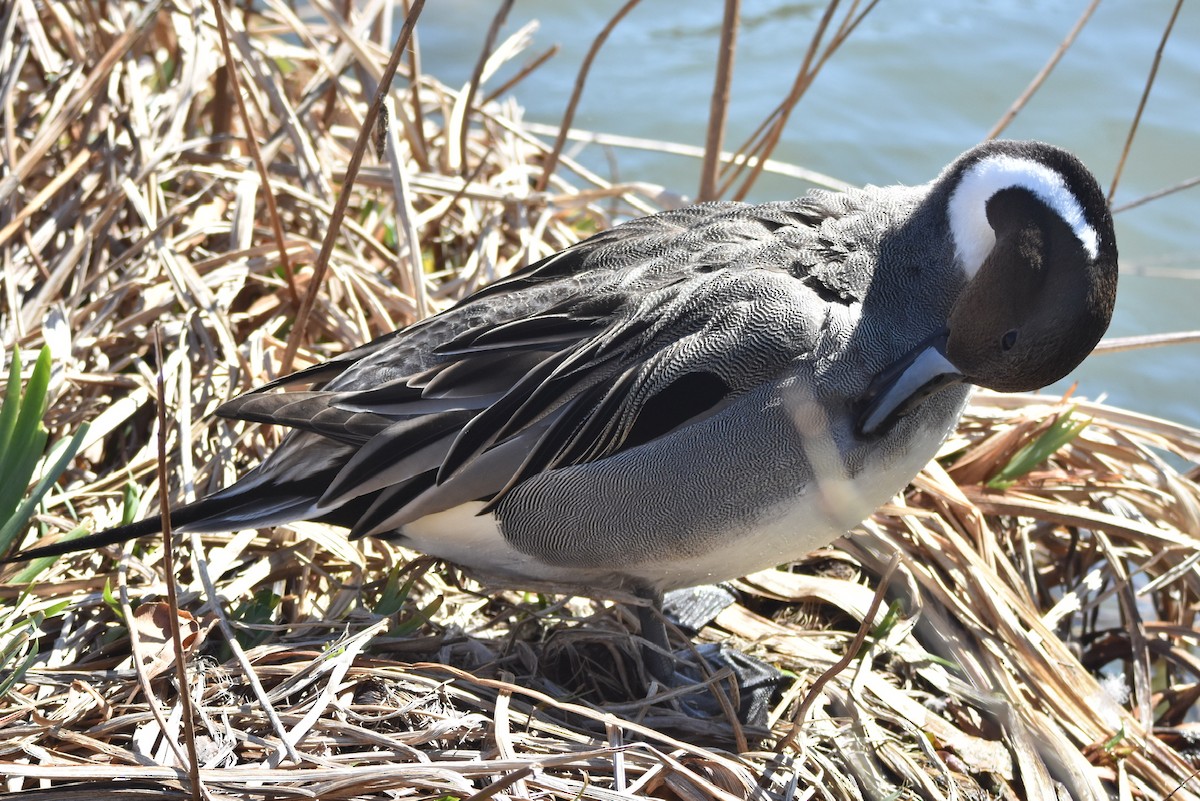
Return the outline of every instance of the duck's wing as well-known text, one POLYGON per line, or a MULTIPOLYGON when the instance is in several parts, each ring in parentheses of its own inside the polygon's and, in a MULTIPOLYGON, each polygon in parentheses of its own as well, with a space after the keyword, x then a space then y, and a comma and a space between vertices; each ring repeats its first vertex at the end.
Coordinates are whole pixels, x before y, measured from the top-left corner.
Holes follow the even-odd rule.
POLYGON ((308 515, 354 521, 354 534, 383 534, 419 517, 474 499, 496 506, 515 485, 540 472, 609 457, 696 422, 783 371, 792 360, 811 354, 825 324, 823 294, 794 273, 798 263, 830 260, 801 252, 815 212, 778 205, 755 207, 720 204, 634 221, 594 238, 485 289, 430 323, 365 348, 318 392, 244 395, 220 408, 223 416, 287 425, 298 430, 247 480, 263 489, 292 485, 319 472, 325 486, 308 515))
POLYGON ((276 524, 297 519, 321 519, 352 526, 355 534, 385 534, 414 519, 474 499, 496 504, 521 481, 543 471, 608 457, 700 420, 813 352, 825 326, 824 300, 798 266, 830 262, 814 233, 820 212, 803 206, 712 204, 628 222, 480 291, 447 312, 272 385, 314 381, 319 389, 284 393, 252 392, 222 405, 217 415, 290 427, 292 431, 264 462, 228 488, 177 511, 179 522, 192 530, 215 531, 276 524))

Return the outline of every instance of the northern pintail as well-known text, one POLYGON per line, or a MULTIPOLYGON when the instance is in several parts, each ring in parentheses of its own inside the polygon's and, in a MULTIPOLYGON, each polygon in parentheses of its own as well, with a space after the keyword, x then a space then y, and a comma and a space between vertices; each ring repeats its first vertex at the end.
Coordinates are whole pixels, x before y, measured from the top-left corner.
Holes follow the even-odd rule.
MULTIPOLYGON (((1110 212, 1095 179, 1075 157, 1043 142, 993 141, 968 150, 929 184, 811 192, 798 200, 752 205, 716 201, 619 224, 477 292, 447 311, 235 399, 217 409, 225 417, 283 425, 293 429, 266 460, 230 487, 172 512, 177 528, 211 533, 313 519, 350 527, 352 537, 380 536, 510 582, 555 583, 598 593, 624 591, 655 599, 666 590, 728 579, 799 557, 843 534, 900 490, 931 459, 955 425, 973 384, 1004 391, 1034 390, 1065 376, 1090 352, 1109 324, 1116 293, 1117 254, 1110 212)), ((158 517, 76 540, 26 551, 18 559, 89 548, 159 531, 158 517)))

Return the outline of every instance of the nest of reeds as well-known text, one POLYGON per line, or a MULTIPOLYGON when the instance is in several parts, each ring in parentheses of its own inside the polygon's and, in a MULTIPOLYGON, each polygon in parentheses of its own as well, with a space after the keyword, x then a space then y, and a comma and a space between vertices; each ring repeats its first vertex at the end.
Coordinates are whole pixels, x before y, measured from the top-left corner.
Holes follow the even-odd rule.
MULTIPOLYGON (((704 721, 679 713, 677 694, 649 684, 637 657, 636 617, 618 603, 481 587, 455 570, 375 541, 351 546, 338 531, 311 524, 184 539, 170 556, 157 539, 6 571, 0 596, 0 774, 21 797, 401 798, 1056 798, 1198 798, 1196 613, 1200 592, 1199 431, 1084 401, 980 394, 940 458, 858 532, 798 564, 738 581, 738 600, 698 634, 697 641, 727 643, 786 671, 765 728, 745 728, 732 713, 704 721)), ((47 430, 59 442, 87 427, 72 461, 25 533, 57 537, 83 524, 94 531, 155 510, 160 490, 174 503, 222 486, 269 451, 277 432, 207 416, 223 400, 288 370, 321 360, 445 306, 478 286, 609 225, 614 217, 656 210, 658 188, 606 183, 524 128, 518 103, 488 85, 497 65, 521 52, 527 33, 487 44, 470 85, 455 90, 422 73, 410 50, 371 144, 359 139, 391 51, 370 36, 377 19, 347 18, 320 2, 321 24, 304 24, 281 3, 214 17, 214 6, 82 0, 60 4, 10 4, 0 15, 5 171, 0 180, 1 316, 6 352, 51 349, 47 430)), ((719 669, 689 689, 735 709, 739 688, 719 669)))

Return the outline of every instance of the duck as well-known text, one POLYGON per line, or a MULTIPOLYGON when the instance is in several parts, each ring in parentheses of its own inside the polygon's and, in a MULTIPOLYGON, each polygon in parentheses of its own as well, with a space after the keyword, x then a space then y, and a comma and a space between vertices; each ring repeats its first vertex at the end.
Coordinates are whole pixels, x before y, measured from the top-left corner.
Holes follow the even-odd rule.
MULTIPOLYGON (((202 532, 233 531, 311 519, 349 528, 349 537, 381 537, 509 584, 566 586, 581 594, 627 593, 658 605, 667 591, 723 581, 798 559, 845 534, 910 483, 954 429, 974 385, 1010 393, 1038 389, 1065 377, 1088 355, 1109 325, 1117 291, 1117 252, 1111 214, 1095 178, 1074 154, 1045 142, 997 140, 971 147, 926 184, 810 191, 796 200, 762 203, 710 202, 625 221, 481 289, 441 313, 232 399, 215 410, 222 417, 290 428, 276 449, 229 487, 171 511, 174 529, 202 532)), ((160 531, 158 516, 74 540, 26 549, 9 561, 100 547, 160 531)))

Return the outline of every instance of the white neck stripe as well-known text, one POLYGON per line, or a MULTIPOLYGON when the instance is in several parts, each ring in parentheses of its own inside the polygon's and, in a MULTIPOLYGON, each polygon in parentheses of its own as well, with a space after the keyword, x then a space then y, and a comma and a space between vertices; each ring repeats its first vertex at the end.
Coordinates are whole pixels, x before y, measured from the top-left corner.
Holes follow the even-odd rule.
POLYGON ((1094 259, 1098 256, 1098 234, 1087 221, 1078 199, 1069 189, 1060 173, 1035 160, 1007 155, 992 155, 970 166, 963 174, 949 201, 949 222, 957 256, 968 277, 973 277, 994 246, 995 235, 986 218, 986 203, 996 193, 1008 188, 1022 188, 1029 191, 1061 217, 1072 230, 1090 257, 1094 259))

